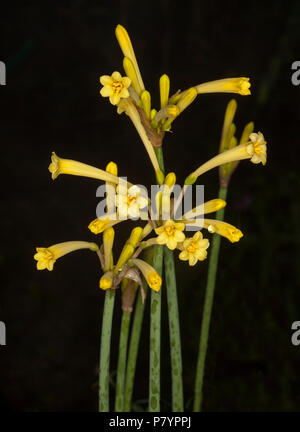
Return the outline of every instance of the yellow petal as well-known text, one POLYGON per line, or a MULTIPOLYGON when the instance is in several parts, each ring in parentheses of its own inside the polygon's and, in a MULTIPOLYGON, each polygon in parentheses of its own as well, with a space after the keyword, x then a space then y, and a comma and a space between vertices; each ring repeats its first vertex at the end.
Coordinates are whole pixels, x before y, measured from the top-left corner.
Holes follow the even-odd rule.
POLYGON ((114 93, 110 96, 109 100, 110 98, 110 103, 113 105, 117 105, 119 103, 120 99, 120 95, 115 93, 114 93))
POLYGON ((120 73, 117 71, 116 71, 112 73, 111 78, 115 81, 121 81, 122 77, 120 73))
POLYGON ((107 75, 104 75, 100 77, 100 83, 104 86, 110 86, 113 82, 113 78, 112 80, 111 76, 107 75))
POLYGON ((100 91, 101 96, 106 97, 108 97, 112 95, 113 94, 113 90, 112 87, 108 86, 104 86, 100 91))

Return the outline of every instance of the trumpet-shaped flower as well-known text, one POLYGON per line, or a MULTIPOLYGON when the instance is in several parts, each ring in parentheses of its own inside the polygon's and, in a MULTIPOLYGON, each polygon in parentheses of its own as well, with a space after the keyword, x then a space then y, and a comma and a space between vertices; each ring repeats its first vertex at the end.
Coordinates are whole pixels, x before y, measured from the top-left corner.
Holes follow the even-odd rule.
POLYGON ((156 271, 151 265, 144 261, 140 259, 135 258, 130 260, 130 264, 132 264, 136 266, 142 273, 146 280, 150 288, 157 292, 159 291, 162 283, 162 279, 156 271))
POLYGON ((183 219, 190 219, 198 217, 198 216, 210 213, 215 212, 226 206, 226 201, 225 201, 221 199, 213 199, 202 204, 187 212, 183 215, 183 219))
POLYGON ((236 93, 242 95, 250 95, 251 93, 249 89, 250 85, 249 78, 245 77, 240 77, 236 78, 230 78, 218 80, 201 84, 196 86, 198 94, 207 93, 214 93, 218 92, 227 93, 236 93))
POLYGON ((250 159, 252 163, 257 163, 261 162, 264 166, 266 163, 266 156, 267 146, 262 133, 258 132, 257 134, 255 133, 250 134, 250 142, 244 143, 237 146, 233 148, 223 152, 214 157, 207 162, 202 165, 185 179, 185 184, 193 184, 197 179, 200 175, 218 166, 231 162, 246 159, 250 159))
POLYGON ((129 97, 129 93, 128 88, 131 84, 131 80, 127 76, 123 77, 121 75, 118 71, 114 71, 111 76, 104 75, 100 77, 100 82, 103 86, 100 92, 101 96, 105 97, 109 97, 110 102, 113 106, 119 104, 120 99, 125 99, 129 97))
POLYGON ((98 246, 94 243, 87 242, 83 241, 68 241, 70 242, 65 242, 53 245, 47 248, 41 247, 36 247, 36 253, 33 258, 37 261, 37 269, 40 270, 47 269, 52 272, 55 263, 57 259, 67 254, 76 250, 83 249, 89 249, 93 251, 98 251, 98 246))
POLYGON ((237 228, 232 225, 222 221, 208 219, 204 219, 203 222, 204 227, 211 233, 216 233, 227 238, 230 242, 234 243, 239 241, 242 236, 243 238, 243 233, 237 228))
POLYGON ((208 239, 204 239, 202 233, 199 231, 197 231, 192 238, 186 238, 183 243, 179 248, 182 250, 179 255, 179 259, 185 261, 189 261, 189 266, 194 266, 198 261, 202 261, 206 259, 207 255, 206 249, 209 247, 209 243, 208 239))
POLYGON ((127 190, 126 188, 117 188, 116 205, 118 209, 118 213, 120 218, 124 219, 125 218, 136 218, 140 217, 141 209, 145 208, 148 204, 148 200, 142 194, 142 190, 138 186, 134 185, 127 190))
POLYGON ((165 244, 170 250, 174 250, 177 246, 177 243, 183 242, 185 238, 185 234, 183 232, 185 228, 185 224, 181 222, 175 222, 172 220, 167 220, 165 224, 155 229, 155 231, 158 236, 156 240, 157 244, 163 245, 165 244))
POLYGON ((51 174, 53 180, 57 178, 60 174, 66 174, 86 177, 98 179, 106 182, 110 182, 115 184, 119 184, 119 177, 105 171, 83 163, 79 162, 73 160, 63 159, 57 156, 55 152, 52 151, 51 162, 48 168, 51 174))

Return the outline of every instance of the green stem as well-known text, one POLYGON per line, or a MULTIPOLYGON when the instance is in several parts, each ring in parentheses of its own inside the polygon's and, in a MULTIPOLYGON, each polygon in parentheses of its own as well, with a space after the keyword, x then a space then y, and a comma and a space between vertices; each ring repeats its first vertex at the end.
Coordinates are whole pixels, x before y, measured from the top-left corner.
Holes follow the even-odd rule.
MULTIPOLYGON (((143 303, 142 298, 141 292, 139 292, 138 297, 136 302, 134 318, 131 332, 131 336, 128 354, 127 368, 126 372, 125 387, 124 408, 124 412, 130 412, 135 374, 138 350, 143 319, 145 303, 143 303)), ((144 286, 145 292, 148 287, 144 286)))
POLYGON ((112 321, 114 305, 115 297, 115 290, 108 290, 105 295, 105 300, 104 305, 102 325, 101 343, 100 352, 99 377, 99 412, 109 412, 109 376, 110 354, 111 337, 112 321))
MULTIPOLYGON (((161 289, 158 293, 151 289, 150 324, 150 365, 149 374, 150 372, 149 381, 149 412, 160 412, 160 358, 161 336, 161 289)), ((153 266, 160 275, 162 275, 163 257, 163 246, 154 246, 153 262, 153 266)))
POLYGON ((175 412, 183 412, 184 410, 183 394, 182 371, 181 341, 180 336, 179 316, 177 295, 176 282, 176 278, 174 260, 173 252, 166 247, 164 247, 164 255, 165 269, 167 292, 169 324, 170 342, 171 362, 172 378, 172 410, 175 412))
MULTIPOLYGON (((207 281, 202 319, 197 365, 196 373, 194 395, 194 404, 193 411, 197 412, 201 411, 203 394, 203 383, 206 357, 210 324, 213 302, 216 278, 221 237, 217 234, 214 234, 213 237, 210 255, 207 281)), ((225 200, 227 195, 227 188, 220 187, 219 194, 219 198, 225 200)), ((224 208, 216 212, 216 219, 220 220, 224 220, 224 208)))
POLYGON ((122 318, 120 334, 118 362, 117 373, 116 389, 115 410, 117 412, 124 412, 124 396, 125 376, 126 364, 127 348, 127 344, 130 324, 131 316, 131 312, 123 311, 122 318))
MULTIPOLYGON (((151 293, 150 320, 150 354, 149 377, 149 401, 148 412, 160 412, 160 357, 161 335, 161 289, 158 293, 152 290, 151 293)), ((154 246, 153 259, 153 266, 160 275, 162 275, 163 259, 163 246, 154 246)), ((161 171, 164 172, 164 164, 162 147, 155 148, 155 151, 161 171)))

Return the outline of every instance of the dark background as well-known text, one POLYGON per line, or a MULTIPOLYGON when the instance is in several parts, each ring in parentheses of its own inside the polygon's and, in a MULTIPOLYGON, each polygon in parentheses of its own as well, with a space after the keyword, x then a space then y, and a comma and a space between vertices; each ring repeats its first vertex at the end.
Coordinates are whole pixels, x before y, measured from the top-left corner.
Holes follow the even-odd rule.
MULTIPOLYGON (((0 289, 0 318, 7 326, 7 346, 0 346, 0 389, 2 410, 32 411, 97 410, 97 378, 101 321, 104 293, 97 288, 101 272, 96 255, 83 251, 71 254, 56 263, 53 272, 37 272, 33 258, 34 248, 69 240, 96 240, 86 227, 95 216, 97 180, 62 175, 53 183, 47 169, 53 149, 59 156, 77 160, 102 168, 112 159, 119 164, 119 173, 134 182, 149 185, 153 182, 152 168, 137 134, 125 115, 118 116, 107 100, 99 96, 99 76, 122 70, 122 55, 114 35, 114 28, 120 22, 130 33, 146 87, 151 93, 154 107, 159 103, 158 80, 162 73, 170 75, 172 92, 215 79, 236 76, 250 76, 252 95, 248 97, 237 96, 238 108, 236 123, 240 134, 246 122, 254 119, 255 129, 263 132, 268 143, 268 164, 264 167, 243 161, 232 178, 225 218, 244 232, 244 238, 234 245, 222 239, 219 269, 207 363, 203 409, 209 411, 283 411, 298 410, 300 405, 299 348, 291 344, 291 323, 300 319, 300 217, 299 142, 299 88, 291 84, 291 63, 300 59, 300 1, 242 2, 191 1, 187 2, 95 1, 11 2, 1 12, 1 60, 7 64, 7 85, 0 87, 1 111, 2 234, 0 262, 3 279, 0 289)), ((225 108, 232 94, 200 95, 196 101, 174 124, 173 133, 166 136, 164 146, 167 171, 175 171, 180 184, 192 170, 217 153, 225 108)), ((191 268, 177 259, 177 271, 183 351, 186 410, 191 409, 196 358, 208 261, 191 268)), ((145 316, 134 397, 137 410, 145 407, 148 390, 148 311, 145 316)), ((166 298, 163 287, 162 408, 170 410, 171 396, 166 298)), ((118 299, 113 325, 111 394, 114 386, 120 321, 120 299, 118 299)), ((202 176, 207 200, 216 197, 218 190, 218 174, 215 170, 202 176)), ((121 247, 131 227, 130 223, 123 223, 117 230, 117 248, 121 247)))

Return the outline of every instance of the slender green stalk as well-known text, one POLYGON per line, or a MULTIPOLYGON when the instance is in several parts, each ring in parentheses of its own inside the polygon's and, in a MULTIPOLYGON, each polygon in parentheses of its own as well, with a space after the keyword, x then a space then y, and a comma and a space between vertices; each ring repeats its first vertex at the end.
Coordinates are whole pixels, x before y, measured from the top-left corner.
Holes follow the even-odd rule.
MULTIPOLYGON (((150 367, 149 374, 150 372, 149 381, 149 412, 160 412, 160 365, 161 331, 161 289, 158 293, 151 289, 150 323, 150 367)), ((163 257, 163 246, 154 246, 153 266, 160 275, 162 275, 163 257)))
POLYGON ((117 412, 124 412, 124 396, 125 376, 126 364, 127 348, 127 344, 130 324, 131 316, 131 312, 123 311, 122 316, 121 328, 120 332, 119 351, 117 373, 116 389, 115 410, 117 412))
MULTIPOLYGON (((141 292, 139 292, 136 303, 135 310, 134 318, 131 332, 131 336, 128 354, 127 366, 125 383, 124 412, 130 412, 135 374, 136 368, 137 357, 141 332, 145 303, 143 303, 142 298, 141 292)), ((146 291, 147 288, 145 283, 144 290, 146 291)))
POLYGON ((183 394, 182 371, 181 341, 180 334, 179 316, 177 294, 175 269, 173 252, 166 247, 164 247, 164 257, 168 306, 169 325, 170 341, 171 361, 172 381, 172 410, 176 412, 183 412, 184 410, 183 394))
MULTIPOLYGON (((214 234, 213 237, 210 255, 207 281, 202 319, 200 338, 198 356, 196 373, 194 395, 194 404, 193 411, 196 412, 201 411, 203 395, 203 383, 206 357, 210 324, 213 302, 216 278, 221 237, 217 234, 214 234)), ((223 187, 220 187, 219 194, 219 198, 225 200, 227 195, 227 188, 223 187)), ((224 220, 224 208, 217 212, 216 219, 220 220, 224 220)))
POLYGON ((100 352, 99 377, 99 412, 109 412, 109 376, 110 354, 111 337, 112 321, 114 305, 115 297, 115 290, 110 289, 105 293, 105 298, 103 314, 102 325, 101 343, 100 352))
MULTIPOLYGON (((152 290, 151 293, 150 320, 150 354, 149 377, 149 401, 148 412, 160 412, 160 358, 161 336, 161 289, 158 293, 152 290)), ((162 275, 163 259, 163 247, 158 245, 154 246, 153 259, 153 266, 160 275, 162 275)), ((155 148, 155 151, 161 171, 164 172, 164 164, 162 147, 155 148)))

